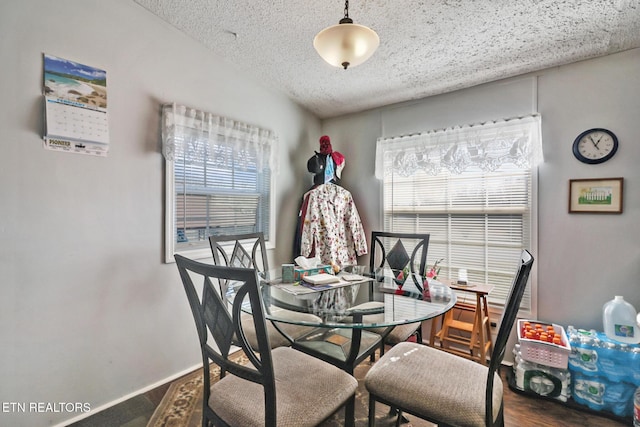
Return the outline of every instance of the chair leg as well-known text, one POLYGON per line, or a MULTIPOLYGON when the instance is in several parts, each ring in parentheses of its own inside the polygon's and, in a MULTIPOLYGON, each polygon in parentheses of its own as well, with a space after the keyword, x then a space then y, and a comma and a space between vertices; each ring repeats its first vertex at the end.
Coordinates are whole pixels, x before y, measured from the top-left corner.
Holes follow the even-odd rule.
POLYGON ((500 408, 498 415, 494 423, 493 424, 494 427, 504 427, 504 402, 502 402, 500 408))
MULTIPOLYGON (((380 355, 378 356, 382 357, 384 354, 385 347, 384 340, 382 340, 380 344, 380 355)), ((370 355, 369 359, 371 363, 374 363, 376 359, 376 356, 375 351, 370 355)))
POLYGON ((369 399, 368 420, 368 427, 374 427, 375 425, 375 399, 370 393, 369 399))
POLYGON ((349 400, 346 405, 345 408, 345 427, 354 427, 355 423, 355 393, 349 400))
POLYGON ((397 412, 397 416, 396 420, 395 427, 400 427, 401 422, 408 422, 408 420, 402 416, 402 411, 398 409, 397 412), (407 421, 402 421, 405 420, 407 421))
POLYGON ((409 419, 403 415, 402 410, 399 409, 395 407, 391 407, 389 408, 388 417, 391 417, 389 418, 396 416, 396 427, 397 427, 401 424, 410 422, 409 421, 409 419))
MULTIPOLYGON (((375 362, 376 358, 376 355, 374 350, 371 354, 369 359, 372 364, 375 362)), ((381 348, 380 357, 383 355, 384 345, 383 339, 381 342, 381 348)))

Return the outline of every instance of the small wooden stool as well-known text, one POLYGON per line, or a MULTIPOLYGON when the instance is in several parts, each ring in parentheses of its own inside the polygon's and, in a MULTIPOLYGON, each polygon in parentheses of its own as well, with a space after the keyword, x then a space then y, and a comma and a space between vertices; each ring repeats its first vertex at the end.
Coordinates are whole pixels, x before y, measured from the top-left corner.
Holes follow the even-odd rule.
POLYGON ((453 308, 442 316, 442 328, 436 332, 437 325, 437 319, 432 320, 429 345, 433 347, 436 337, 439 341, 440 349, 487 365, 487 355, 491 354, 492 349, 491 326, 487 301, 487 295, 493 290, 493 285, 471 283, 467 285, 459 285, 454 282, 449 285, 453 290, 476 294, 476 305, 462 302, 456 303, 453 308), (473 313, 473 323, 454 319, 452 314, 454 310, 473 313), (469 337, 458 334, 451 334, 456 331, 468 333, 469 337), (458 345, 452 348, 451 344, 458 345), (468 351, 463 348, 467 347, 468 351))

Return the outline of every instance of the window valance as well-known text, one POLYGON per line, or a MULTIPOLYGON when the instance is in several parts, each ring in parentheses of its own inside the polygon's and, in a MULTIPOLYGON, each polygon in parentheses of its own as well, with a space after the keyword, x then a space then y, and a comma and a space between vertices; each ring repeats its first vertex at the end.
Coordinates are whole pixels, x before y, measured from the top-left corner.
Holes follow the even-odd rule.
POLYGON ((277 136, 271 131, 234 120, 174 103, 163 107, 162 139, 163 147, 163 154, 167 160, 174 160, 177 151, 184 153, 184 157, 187 162, 191 159, 201 161, 204 157, 216 164, 225 166, 232 163, 237 167, 242 168, 243 159, 248 162, 244 167, 254 166, 259 169, 268 168, 275 174, 278 168, 277 159, 277 136), (249 159, 255 159, 250 166, 249 159))
POLYGON ((410 135, 378 139, 376 157, 376 176, 380 179, 391 172, 405 176, 410 176, 420 170, 432 176, 436 175, 445 168, 456 175, 472 167, 488 172, 496 170, 503 164, 510 163, 522 168, 530 168, 542 162, 541 126, 540 116, 536 114, 530 116, 430 131, 410 135))

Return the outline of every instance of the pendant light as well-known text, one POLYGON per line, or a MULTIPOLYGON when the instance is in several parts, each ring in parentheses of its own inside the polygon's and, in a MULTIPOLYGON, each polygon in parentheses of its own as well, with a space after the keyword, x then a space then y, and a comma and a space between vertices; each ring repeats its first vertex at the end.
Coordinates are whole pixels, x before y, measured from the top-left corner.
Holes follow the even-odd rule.
POLYGON ((339 24, 326 28, 318 33, 315 37, 313 43, 314 47, 320 56, 327 62, 333 66, 346 68, 356 66, 364 62, 371 57, 379 45, 379 37, 374 31, 365 26, 354 24, 348 13, 349 1, 345 0, 344 18, 339 21, 339 24))

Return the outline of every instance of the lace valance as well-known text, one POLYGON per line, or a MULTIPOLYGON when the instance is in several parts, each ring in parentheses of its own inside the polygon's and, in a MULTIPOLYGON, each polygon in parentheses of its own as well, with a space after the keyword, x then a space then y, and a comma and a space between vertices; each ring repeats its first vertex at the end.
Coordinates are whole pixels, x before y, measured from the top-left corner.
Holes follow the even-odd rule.
POLYGON ((277 172, 277 138, 273 132, 251 125, 174 103, 170 105, 163 106, 162 131, 163 154, 167 160, 173 160, 177 152, 183 153, 186 161, 200 161, 204 158, 208 158, 213 164, 225 164, 232 161, 236 167, 243 168, 243 161, 247 163, 244 167, 254 163, 258 169, 269 168, 273 173, 277 172))
POLYGON ((420 170, 430 175, 438 175, 444 168, 457 175, 470 168, 474 167, 486 172, 495 171, 503 164, 510 163, 522 168, 530 168, 542 162, 541 125, 540 115, 531 116, 425 132, 417 134, 387 138, 379 138, 377 142, 376 163, 376 177, 382 179, 384 175, 391 172, 405 176, 410 176, 420 170))

